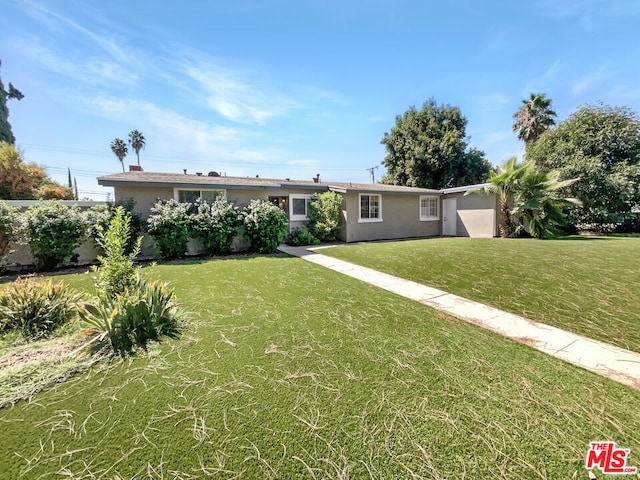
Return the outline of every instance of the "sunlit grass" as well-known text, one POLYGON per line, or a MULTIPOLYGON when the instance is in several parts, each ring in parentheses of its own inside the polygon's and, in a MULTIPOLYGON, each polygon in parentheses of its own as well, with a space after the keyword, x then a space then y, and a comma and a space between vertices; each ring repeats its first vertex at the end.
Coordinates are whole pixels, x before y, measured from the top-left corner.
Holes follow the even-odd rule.
MULTIPOLYGON (((0 464, 3 478, 226 478, 314 478, 318 479, 379 478, 471 479, 486 478, 584 478, 584 459, 590 440, 611 439, 632 451, 629 464, 636 465, 640 446, 640 393, 423 306, 296 258, 259 257, 157 266, 154 275, 171 281, 184 308, 191 312, 192 328, 178 341, 164 341, 136 359, 98 362, 91 370, 11 408, 0 410, 3 438, 0 444, 0 464)), ((89 290, 90 277, 65 277, 66 283, 89 290)))
POLYGON ((529 239, 490 239, 442 238, 412 241, 356 245, 322 249, 320 253, 383 271, 387 273, 431 286, 554 326, 640 352, 640 295, 637 290, 640 283, 640 237, 570 237, 562 240, 544 241, 529 239))

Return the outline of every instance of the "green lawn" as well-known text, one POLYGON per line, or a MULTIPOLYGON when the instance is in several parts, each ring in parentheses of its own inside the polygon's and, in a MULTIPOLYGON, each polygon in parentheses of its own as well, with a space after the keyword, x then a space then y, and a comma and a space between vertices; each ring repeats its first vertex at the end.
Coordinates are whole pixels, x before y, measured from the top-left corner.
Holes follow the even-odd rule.
POLYGON ((323 249, 319 253, 369 267, 500 308, 519 315, 635 351, 640 353, 640 237, 570 237, 562 240, 440 238, 412 241, 354 245, 323 249))
MULTIPOLYGON (((154 274, 173 283, 185 309, 192 312, 192 327, 179 341, 166 341, 130 361, 101 362, 72 379, 15 406, 1 410, 0 470, 2 478, 152 478, 156 479, 237 478, 396 479, 400 478, 453 479, 543 479, 586 478, 584 459, 590 440, 612 440, 631 451, 629 465, 640 465, 640 392, 600 377, 456 319, 297 258, 259 257, 157 266, 154 274)), ((92 280, 88 275, 64 276, 66 283, 87 289, 92 280)))

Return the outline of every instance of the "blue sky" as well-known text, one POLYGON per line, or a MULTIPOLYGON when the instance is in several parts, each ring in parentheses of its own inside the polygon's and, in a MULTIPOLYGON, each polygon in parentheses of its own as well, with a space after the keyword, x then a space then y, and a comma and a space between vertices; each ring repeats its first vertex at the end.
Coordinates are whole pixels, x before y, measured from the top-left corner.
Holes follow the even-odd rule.
MULTIPOLYGON (((109 149, 110 141, 138 128, 148 142, 140 157, 146 171, 175 172, 217 171, 227 175, 309 179, 319 172, 323 181, 371 181, 367 168, 377 166, 376 180, 382 176, 385 151, 379 140, 393 127, 396 116, 434 96, 438 103, 458 106, 467 118, 471 146, 481 149, 494 165, 524 151, 511 129, 513 113, 531 92, 545 92, 551 99, 560 121, 586 103, 603 102, 640 110, 640 0, 531 0, 527 2, 455 0, 351 0, 314 2, 302 0, 261 0, 154 2, 148 1, 0 0, 0 54, 3 84, 11 82, 26 95, 22 101, 10 100, 10 123, 27 161, 44 165, 53 178, 66 183, 68 167, 77 179, 81 196, 103 199, 108 190, 98 186, 95 176, 122 171, 119 162, 109 149)), ((136 163, 131 151, 124 164, 136 163)))

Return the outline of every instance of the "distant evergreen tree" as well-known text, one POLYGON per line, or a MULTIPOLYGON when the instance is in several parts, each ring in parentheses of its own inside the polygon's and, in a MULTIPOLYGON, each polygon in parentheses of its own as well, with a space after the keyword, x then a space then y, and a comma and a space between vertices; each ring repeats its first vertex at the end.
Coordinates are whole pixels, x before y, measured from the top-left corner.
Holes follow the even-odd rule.
MULTIPOLYGON (((11 144, 15 144, 15 139, 8 118, 9 112, 7 104, 7 99, 15 99, 20 100, 25 96, 10 83, 6 91, 0 77, 0 140, 11 144)), ((1 60, 0 65, 1 67, 1 60)))

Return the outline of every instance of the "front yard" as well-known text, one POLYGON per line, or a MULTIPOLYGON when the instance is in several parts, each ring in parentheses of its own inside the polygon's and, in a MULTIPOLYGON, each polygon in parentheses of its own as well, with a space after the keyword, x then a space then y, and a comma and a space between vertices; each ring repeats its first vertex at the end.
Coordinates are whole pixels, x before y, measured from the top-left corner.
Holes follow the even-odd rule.
MULTIPOLYGON (((226 478, 389 478, 462 479, 495 478, 528 479, 587 478, 583 462, 591 440, 612 440, 631 451, 628 465, 640 465, 640 392, 574 367, 462 321, 442 315, 426 307, 298 259, 276 256, 193 262, 155 267, 154 275, 172 282, 186 310, 192 312, 192 326, 179 341, 168 340, 128 361, 102 361, 72 379, 17 405, 0 410, 3 438, 0 444, 0 468, 3 478, 226 478)), ((90 275, 63 276, 65 283, 91 291, 90 275)), ((524 285, 506 287, 503 294, 527 291, 524 285)), ((398 255, 409 243, 373 245, 394 247, 398 255)), ((420 261, 436 257, 421 253, 420 261)), ((353 247, 334 250, 352 252, 353 247)))
POLYGON ((563 240, 440 238, 411 241, 353 245, 322 249, 319 253, 369 267, 474 300, 538 321, 638 352, 640 347, 640 237, 569 237, 563 240))

